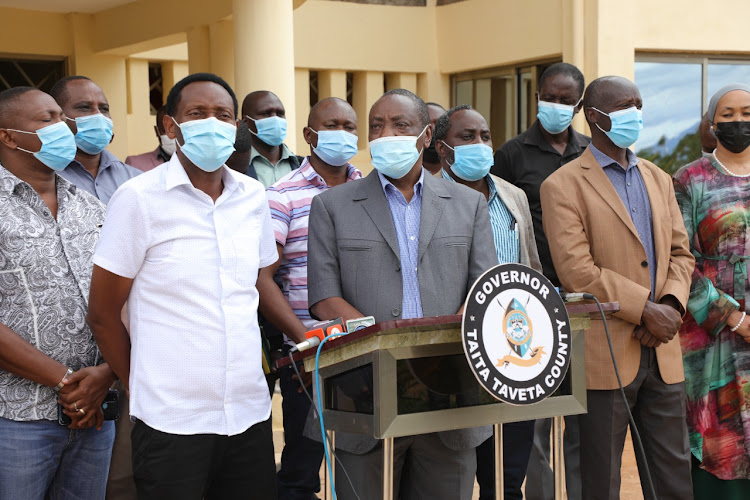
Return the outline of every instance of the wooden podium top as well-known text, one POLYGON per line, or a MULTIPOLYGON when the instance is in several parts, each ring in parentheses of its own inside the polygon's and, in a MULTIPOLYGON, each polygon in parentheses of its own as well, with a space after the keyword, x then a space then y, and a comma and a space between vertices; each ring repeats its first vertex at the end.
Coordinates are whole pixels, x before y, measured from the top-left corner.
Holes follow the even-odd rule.
MULTIPOLYGON (((390 330, 423 330, 430 326, 437 330, 454 329, 462 322, 462 315, 448 315, 444 316, 428 317, 409 319, 401 319, 377 323, 372 326, 327 341, 323 346, 321 352, 325 352, 382 332, 390 330)), ((599 313, 596 303, 588 301, 565 304, 569 316, 587 316, 599 313)), ((293 358, 296 362, 316 355, 317 348, 313 348, 293 354, 293 358)), ((619 302, 609 302, 601 305, 606 315, 619 311, 619 302)), ((289 365, 290 361, 288 356, 277 360, 277 367, 283 367, 289 365)))

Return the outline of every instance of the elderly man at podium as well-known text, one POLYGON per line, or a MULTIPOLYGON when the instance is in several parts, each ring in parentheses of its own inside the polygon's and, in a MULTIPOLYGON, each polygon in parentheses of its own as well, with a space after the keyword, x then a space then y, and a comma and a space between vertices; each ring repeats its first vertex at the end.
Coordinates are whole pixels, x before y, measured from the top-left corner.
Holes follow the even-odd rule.
MULTIPOLYGON (((432 134, 427 107, 421 99, 409 91, 398 89, 385 93, 371 108, 369 118, 369 144, 374 171, 364 179, 332 188, 313 199, 309 225, 308 260, 308 300, 312 314, 321 319, 343 318, 348 319, 371 315, 379 322, 392 320, 456 314, 461 311, 469 288, 484 271, 497 263, 486 200, 481 194, 461 184, 433 177, 422 168, 422 151, 430 145, 432 134)), ((476 463, 475 448, 492 434, 490 427, 485 427, 397 438, 394 443, 394 498, 471 499, 476 463)), ((370 436, 336 433, 337 466, 344 465, 361 500, 382 498, 382 444, 370 436)), ((337 493, 341 499, 356 498, 347 480, 338 480, 337 493)), ((337 478, 345 478, 339 467, 337 478)))

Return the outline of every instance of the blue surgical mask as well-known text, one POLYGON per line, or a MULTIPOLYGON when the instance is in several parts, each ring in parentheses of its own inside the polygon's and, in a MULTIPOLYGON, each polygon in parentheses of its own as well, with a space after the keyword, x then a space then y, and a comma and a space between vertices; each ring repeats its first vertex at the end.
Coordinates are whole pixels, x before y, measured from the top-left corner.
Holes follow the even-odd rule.
POLYGON ((211 172, 218 170, 235 150, 234 145, 236 138, 236 126, 219 120, 214 117, 203 119, 186 121, 180 124, 175 121, 182 133, 184 144, 180 145, 176 140, 177 145, 191 162, 204 171, 211 172))
POLYGON ((542 101, 538 101, 538 111, 537 116, 542 127, 551 134, 559 134, 569 127, 573 117, 575 108, 580 102, 575 105, 567 105, 542 101))
POLYGON ((94 155, 101 153, 110 143, 113 137, 113 124, 112 120, 101 114, 102 113, 78 117, 74 119, 68 118, 68 120, 75 121, 77 130, 75 137, 75 142, 79 149, 89 154, 94 155))
POLYGON ((245 116, 250 119, 256 124, 257 134, 250 130, 250 132, 257 136, 264 143, 271 146, 278 146, 284 142, 287 134, 287 121, 283 118, 276 116, 256 120, 247 115, 245 116))
POLYGON ((19 147, 19 150, 33 155, 41 162, 52 170, 61 171, 65 169, 74 159, 77 151, 74 135, 64 121, 61 121, 40 129, 35 132, 31 132, 13 129, 5 129, 12 131, 28 134, 33 134, 37 135, 42 143, 40 151, 34 152, 23 149, 19 147))
POLYGON ((469 181, 476 181, 485 177, 494 163, 493 149, 484 143, 476 143, 457 146, 453 148, 443 141, 441 141, 447 147, 454 151, 454 162, 450 166, 451 171, 462 180, 469 181))
POLYGON ((596 126, 609 137, 612 142, 619 148, 628 148, 638 140, 640 131, 643 127, 642 112, 634 106, 626 109, 610 113, 609 114, 592 107, 596 111, 609 117, 611 122, 611 126, 609 131, 604 131, 597 123, 596 126))
POLYGON ((390 136, 384 137, 374 140, 369 143, 370 152, 373 166, 381 173, 387 177, 394 179, 399 179, 405 176, 409 172, 416 162, 421 154, 422 150, 417 150, 416 145, 417 141, 425 131, 427 127, 417 136, 390 136))
POLYGON ((319 132, 309 129, 313 132, 318 135, 317 146, 313 148, 313 152, 325 163, 332 166, 345 166, 358 150, 357 146, 358 136, 343 130, 323 130, 319 132))

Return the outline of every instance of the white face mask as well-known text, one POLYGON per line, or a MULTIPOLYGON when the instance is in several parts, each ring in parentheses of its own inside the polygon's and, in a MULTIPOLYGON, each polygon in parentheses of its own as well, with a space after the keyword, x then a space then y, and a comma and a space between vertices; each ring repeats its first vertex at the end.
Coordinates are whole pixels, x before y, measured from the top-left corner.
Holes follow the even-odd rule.
POLYGON ((176 149, 176 139, 171 139, 166 135, 164 134, 159 136, 160 138, 160 144, 162 149, 167 155, 171 157, 174 153, 176 149))

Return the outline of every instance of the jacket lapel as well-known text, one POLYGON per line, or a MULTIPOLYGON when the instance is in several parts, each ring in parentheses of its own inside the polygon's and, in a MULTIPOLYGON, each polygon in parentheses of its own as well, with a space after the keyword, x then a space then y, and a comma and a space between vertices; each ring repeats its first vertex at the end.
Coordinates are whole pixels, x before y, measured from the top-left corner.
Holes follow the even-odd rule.
POLYGON ((584 170, 584 176, 594 189, 610 207, 637 238, 639 238, 637 231, 627 210, 610 180, 589 149, 587 148, 581 157, 581 166, 584 170))
POLYGON ((425 170, 422 192, 422 200, 420 224, 419 237, 418 260, 419 263, 436 229, 447 201, 451 196, 446 186, 443 185, 444 181, 435 178, 425 170))
POLYGON ((389 206, 378 177, 377 171, 373 170, 367 177, 361 180, 359 185, 360 189, 356 192, 353 200, 361 202, 363 207, 397 258, 400 256, 397 237, 389 206))

